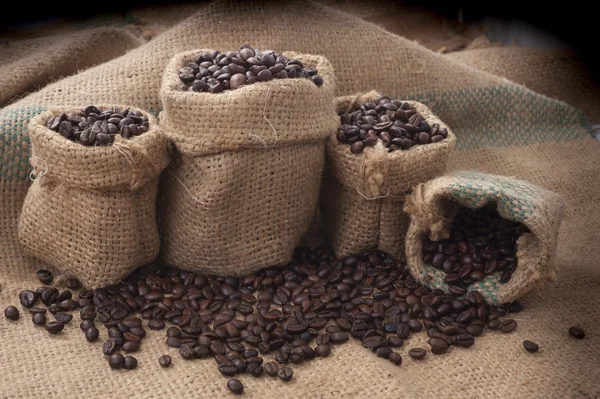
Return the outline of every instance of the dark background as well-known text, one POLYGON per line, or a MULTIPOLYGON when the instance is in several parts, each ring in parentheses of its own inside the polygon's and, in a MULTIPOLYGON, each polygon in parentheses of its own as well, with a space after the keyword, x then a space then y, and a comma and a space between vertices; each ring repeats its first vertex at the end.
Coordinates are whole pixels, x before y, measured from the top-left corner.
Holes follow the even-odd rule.
MULTIPOLYGON (((511 0, 499 1, 433 1, 405 1, 399 2, 411 6, 418 6, 437 11, 441 14, 456 17, 458 9, 462 9, 465 23, 475 22, 485 17, 494 17, 509 20, 518 20, 527 22, 555 36, 567 44, 587 63, 591 70, 597 70, 600 65, 594 53, 594 49, 598 44, 593 42, 599 38, 597 20, 597 15, 592 8, 591 3, 580 0, 552 3, 548 2, 543 5, 537 5, 522 1, 511 0)), ((0 13, 0 28, 60 18, 73 18, 90 17, 106 12, 122 12, 145 5, 166 4, 176 7, 178 3, 153 0, 129 0, 125 2, 79 2, 75 4, 62 1, 40 2, 23 6, 21 11, 0 13)), ((17 2, 13 10, 18 9, 23 3, 17 2)), ((291 8, 300 1, 290 1, 291 8)))

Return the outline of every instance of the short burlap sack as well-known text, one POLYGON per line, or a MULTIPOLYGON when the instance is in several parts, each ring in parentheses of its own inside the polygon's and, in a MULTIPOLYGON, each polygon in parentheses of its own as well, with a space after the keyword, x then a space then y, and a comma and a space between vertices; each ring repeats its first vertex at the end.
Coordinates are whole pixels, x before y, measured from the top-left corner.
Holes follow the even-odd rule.
MULTIPOLYGON (((339 257, 355 253, 367 248, 376 247, 398 258, 402 258, 405 233, 408 226, 408 219, 403 210, 404 199, 414 186, 445 173, 450 154, 454 146, 456 139, 450 129, 425 106, 417 102, 407 101, 430 124, 437 123, 448 130, 448 137, 441 142, 415 147, 405 151, 398 150, 390 153, 380 141, 373 147, 368 147, 360 154, 352 154, 348 145, 339 143, 334 134, 327 141, 327 157, 325 177, 322 187, 321 212, 325 234, 335 254, 339 257)), ((336 107, 338 112, 353 111, 366 102, 374 100, 380 96, 378 92, 372 91, 368 93, 336 98, 336 107)))
POLYGON ((564 204, 560 197, 553 192, 515 178, 492 175, 477 172, 459 171, 433 180, 417 186, 406 201, 405 210, 410 216, 410 225, 406 238, 406 250, 407 262, 412 275, 430 288, 439 288, 448 293, 448 287, 444 280, 445 273, 423 262, 423 239, 427 236, 434 241, 448 238, 452 222, 460 206, 477 209, 494 202, 499 213, 505 219, 522 223, 529 228, 530 232, 522 234, 517 243, 518 247, 517 254, 518 262, 516 270, 508 282, 501 285, 499 274, 486 277, 483 281, 471 284, 468 289, 479 291, 490 304, 505 304, 516 300, 542 283, 555 279, 555 265, 553 261, 557 243, 558 232, 564 212, 564 204))
POLYGON ((35 180, 29 189, 25 199, 19 221, 18 232, 21 245, 28 253, 70 275, 77 276, 86 287, 95 287, 115 283, 137 267, 153 260, 158 254, 160 245, 156 217, 156 199, 159 176, 168 163, 166 140, 161 133, 153 116, 140 110, 149 119, 150 129, 142 135, 126 140, 117 135, 113 144, 105 147, 88 147, 68 140, 45 126, 48 121, 64 112, 68 115, 78 113, 80 109, 51 109, 32 119, 28 128, 32 146, 31 163, 35 180))
POLYGON ((177 153, 173 166, 165 176, 160 219, 164 258, 167 263, 187 269, 208 273, 242 275, 264 267, 288 262, 296 245, 309 226, 316 210, 324 159, 325 138, 335 130, 338 121, 333 106, 335 79, 331 64, 321 56, 287 54, 301 60, 305 65, 316 69, 326 82, 318 88, 310 79, 277 79, 215 94, 179 91, 179 69, 207 50, 195 50, 177 54, 167 67, 161 91, 163 107, 161 122, 177 153))

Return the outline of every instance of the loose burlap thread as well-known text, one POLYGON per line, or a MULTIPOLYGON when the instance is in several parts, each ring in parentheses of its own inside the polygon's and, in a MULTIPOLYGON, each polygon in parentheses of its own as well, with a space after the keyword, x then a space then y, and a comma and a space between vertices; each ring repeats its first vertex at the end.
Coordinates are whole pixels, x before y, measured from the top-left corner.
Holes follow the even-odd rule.
POLYGON ((181 53, 173 57, 165 72, 161 95, 164 109, 160 120, 176 150, 176 160, 165 176, 161 213, 162 253, 166 262, 185 269, 221 275, 243 275, 264 267, 288 262, 303 233, 307 230, 317 208, 319 188, 324 160, 324 140, 336 129, 337 118, 333 106, 335 79, 332 66, 324 57, 285 53, 318 70, 325 83, 319 88, 309 79, 277 79, 215 94, 179 91, 179 69, 207 50, 201 49, 181 53))
MULTIPOLYGON (((389 152, 380 141, 373 147, 368 147, 360 154, 351 154, 349 146, 338 142, 334 134, 329 137, 327 143, 327 156, 326 177, 322 186, 321 209, 324 230, 332 248, 337 256, 344 256, 369 248, 376 247, 399 258, 403 257, 404 238, 408 223, 408 219, 403 210, 403 204, 405 197, 414 186, 444 173, 456 139, 451 130, 424 105, 413 101, 407 102, 431 124, 437 123, 443 128, 448 129, 448 138, 437 143, 414 147, 409 150, 389 152)), ((372 91, 351 96, 337 97, 336 106, 338 112, 353 111, 365 102, 372 101, 381 96, 378 92, 372 91)))
POLYGON ((530 232, 523 234, 517 241, 518 248, 517 253, 518 262, 516 270, 507 283, 501 284, 499 274, 488 276, 483 280, 469 286, 468 291, 479 291, 489 303, 498 305, 513 302, 528 292, 544 283, 555 279, 555 265, 554 261, 558 232, 564 212, 564 205, 558 194, 518 179, 469 171, 459 171, 418 185, 406 201, 405 210, 410 217, 410 225, 406 238, 406 253, 408 266, 413 276, 432 289, 441 289, 448 293, 448 286, 444 280, 445 273, 423 262, 423 240, 427 235, 433 242, 448 238, 452 222, 461 206, 478 209, 490 203, 496 203, 499 214, 505 219, 522 223, 529 228, 530 232))
MULTIPOLYGON (((152 261, 159 252, 159 238, 156 219, 156 200, 159 176, 168 163, 165 138, 162 134, 153 116, 140 110, 149 119, 150 127, 146 133, 128 140, 116 135, 115 141, 111 146, 99 147, 86 147, 68 140, 46 127, 48 120, 64 112, 69 115, 78 113, 82 108, 48 110, 30 121, 29 132, 32 144, 31 164, 33 168, 34 181, 27 193, 19 220, 19 239, 23 248, 33 256, 56 267, 68 275, 76 276, 89 288, 115 283, 139 266, 152 261)), ((110 107, 102 104, 101 109, 110 107)))

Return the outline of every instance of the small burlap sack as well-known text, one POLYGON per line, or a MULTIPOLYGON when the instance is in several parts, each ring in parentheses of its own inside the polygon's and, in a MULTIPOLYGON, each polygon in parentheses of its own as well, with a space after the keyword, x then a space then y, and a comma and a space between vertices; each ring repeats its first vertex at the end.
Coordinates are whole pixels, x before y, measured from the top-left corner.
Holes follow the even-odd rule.
POLYGON ((178 153, 174 164, 165 177, 160 220, 164 258, 169 264, 205 273, 242 275, 264 267, 288 262, 296 245, 309 226, 317 207, 319 189, 324 160, 324 144, 326 137, 336 130, 337 120, 333 105, 335 80, 332 65, 322 56, 286 54, 299 59, 306 65, 317 69, 326 82, 319 88, 309 79, 278 79, 216 94, 179 91, 180 82, 177 70, 207 50, 195 50, 177 54, 167 67, 161 92, 163 107, 161 122, 178 153))
POLYGON ((29 130, 32 146, 31 163, 35 180, 29 189, 23 205, 18 228, 19 239, 23 248, 32 255, 79 279, 88 287, 102 286, 116 282, 137 267, 153 260, 159 252, 159 238, 156 219, 156 197, 160 172, 165 168, 168 162, 166 140, 161 133, 153 116, 140 110, 149 119, 150 129, 142 135, 129 139, 124 139, 117 135, 113 144, 105 147, 86 147, 68 140, 46 127, 46 122, 64 112, 68 114, 77 113, 80 109, 56 109, 44 112, 30 121, 29 130))
MULTIPOLYGON (((373 147, 368 147, 360 154, 352 154, 348 145, 339 143, 334 134, 327 141, 327 153, 326 176, 322 185, 321 212, 325 233, 335 254, 339 257, 358 252, 367 248, 376 247, 398 258, 403 257, 403 246, 405 233, 408 226, 408 219, 402 208, 405 197, 415 185, 427 181, 444 173, 456 139, 450 129, 425 106, 417 102, 407 102, 431 124, 436 123, 448 130, 448 138, 437 143, 414 147, 409 150, 389 152, 380 141, 373 147)), ((380 96, 375 90, 368 93, 336 98, 337 112, 356 110, 363 103, 374 100, 380 96)))
POLYGON ((406 201, 405 210, 410 216, 410 225, 406 238, 406 250, 407 262, 412 275, 430 288, 439 288, 448 293, 448 287, 444 280, 445 273, 423 263, 423 240, 426 234, 434 241, 448 238, 451 224, 458 209, 462 206, 474 209, 480 208, 489 203, 496 203, 498 212, 503 218, 521 223, 527 226, 531 232, 521 235, 517 242, 518 248, 517 252, 518 262, 516 270, 510 280, 504 284, 499 283, 499 275, 488 276, 482 281, 473 284, 467 289, 479 291, 490 304, 505 304, 516 300, 540 284, 555 279, 555 265, 553 261, 556 248, 558 232, 564 212, 564 204, 558 195, 553 192, 515 178, 492 175, 476 172, 460 171, 433 180, 417 186, 406 201))

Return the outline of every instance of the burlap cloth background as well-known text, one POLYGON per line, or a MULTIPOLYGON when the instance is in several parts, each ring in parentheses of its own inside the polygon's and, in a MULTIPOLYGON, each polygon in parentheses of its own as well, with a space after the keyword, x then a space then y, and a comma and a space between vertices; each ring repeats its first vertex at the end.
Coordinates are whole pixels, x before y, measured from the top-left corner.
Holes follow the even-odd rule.
MULTIPOLYGON (((226 1, 208 5, 154 39, 123 56, 49 85, 0 111, 0 308, 16 303, 19 290, 40 285, 33 276, 37 265, 20 251, 16 235, 19 210, 28 186, 28 138, 23 136, 28 120, 47 106, 89 102, 127 103, 157 112, 162 69, 174 53, 200 46, 229 49, 245 42, 264 48, 291 50, 324 55, 333 63, 338 81, 338 96, 374 89, 393 95, 423 102, 456 132, 457 142, 450 169, 472 169, 522 178, 560 193, 567 204, 567 214, 560 231, 557 257, 561 267, 557 282, 522 299, 528 309, 515 316, 520 325, 513 334, 486 333, 470 350, 455 349, 443 356, 430 356, 418 364, 406 356, 401 368, 370 354, 354 342, 335 350, 331 356, 295 368, 295 378, 287 384, 265 376, 258 380, 243 375, 247 398, 384 397, 517 397, 590 398, 600 396, 600 302, 597 246, 599 241, 600 143, 591 138, 583 112, 560 102, 436 53, 353 16, 312 3, 232 4, 226 1), (587 337, 583 342, 569 338, 566 330, 574 324, 586 329, 587 337), (524 352, 521 343, 526 338, 540 343, 540 352, 534 355, 524 352)), ((27 316, 14 323, 0 316, 0 397, 91 398, 128 397, 151 398, 166 397, 191 398, 230 397, 213 360, 184 361, 164 344, 164 332, 148 334, 137 357, 141 364, 134 372, 112 372, 102 358, 100 342, 88 344, 74 321, 59 336, 51 336, 33 325, 27 316), (163 353, 173 353, 175 362, 171 369, 161 370, 156 358, 163 353)), ((425 342, 424 334, 410 339, 400 353, 425 342)))

